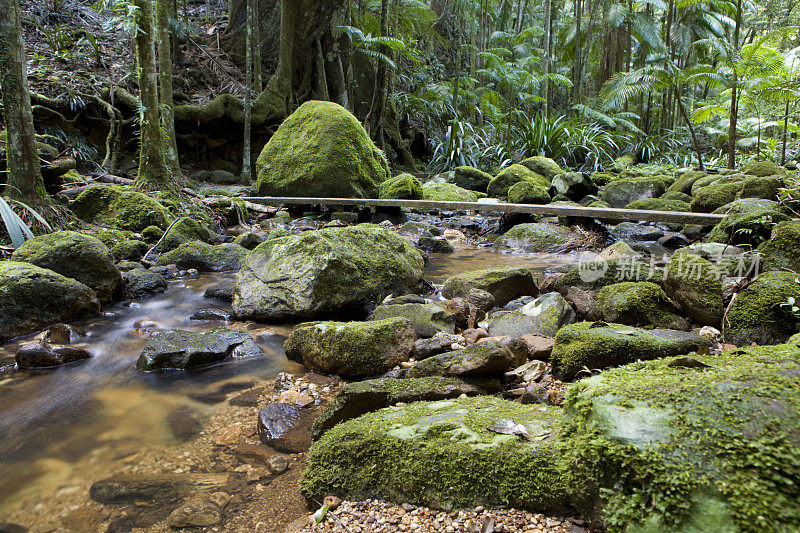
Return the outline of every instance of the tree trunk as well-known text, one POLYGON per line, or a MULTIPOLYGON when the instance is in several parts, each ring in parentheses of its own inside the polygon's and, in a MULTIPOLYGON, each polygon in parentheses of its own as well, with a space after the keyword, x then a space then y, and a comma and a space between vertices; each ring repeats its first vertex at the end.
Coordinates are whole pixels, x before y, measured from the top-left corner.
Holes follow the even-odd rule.
POLYGON ((43 203, 47 198, 42 178, 39 159, 35 141, 32 115, 20 18, 20 4, 15 0, 0 0, 0 81, 7 134, 7 178, 4 193, 31 206, 43 203))
POLYGON ((161 135, 158 90, 158 77, 156 65, 154 20, 151 0, 134 0, 134 4, 138 9, 138 30, 135 38, 139 89, 141 106, 140 117, 140 151, 138 175, 135 183, 137 187, 147 190, 165 188, 171 188, 168 170, 165 163, 164 150, 161 135))
POLYGON ((170 40, 169 17, 174 5, 173 0, 157 0, 156 8, 159 81, 159 96, 161 119, 164 130, 164 137, 163 141, 165 162, 175 179, 179 178, 181 174, 175 131, 173 108, 174 104, 173 99, 171 52, 170 40))
POLYGON ((552 0, 546 0, 544 7, 544 25, 543 48, 543 59, 542 72, 545 77, 542 83, 541 93, 544 100, 544 112, 545 118, 549 118, 550 112, 549 83, 547 77, 550 73, 550 61, 551 49, 550 51, 551 35, 552 0))
POLYGON ((253 83, 253 91, 257 94, 261 93, 263 85, 262 76, 262 63, 260 25, 260 2, 257 0, 247 0, 248 12, 248 36, 250 43, 247 50, 252 53, 253 83), (252 17, 250 13, 251 7, 253 12, 252 17))
MULTIPOLYGON (((370 131, 372 138, 382 144, 383 140, 383 128, 387 94, 388 64, 384 61, 379 61, 376 74, 375 91, 375 99, 372 111, 370 113, 370 131)), ((388 0, 381 0, 380 29, 381 37, 388 37, 388 8, 389 4, 388 0)), ((388 57, 391 53, 387 46, 381 46, 381 52, 388 57)))
POLYGON ((782 137, 782 147, 781 164, 782 166, 786 164, 786 157, 787 135, 788 127, 789 107, 789 103, 788 99, 785 105, 784 122, 784 129, 782 137))
POLYGON ((574 39, 575 57, 575 61, 573 67, 573 100, 575 104, 581 104, 581 91, 582 65, 581 27, 583 0, 575 0, 575 35, 574 39))
POLYGON ((698 158, 698 165, 700 170, 704 171, 705 169, 700 148, 692 122, 685 109, 682 103, 680 94, 676 88, 674 92, 678 109, 690 132, 694 148, 698 158))
POLYGON ((252 183, 251 156, 251 132, 252 110, 253 72, 253 53, 254 45, 253 38, 255 21, 254 5, 258 0, 247 0, 246 56, 246 77, 244 103, 244 127, 243 150, 243 159, 241 177, 242 183, 247 184, 252 183))
MULTIPOLYGON (((731 101, 729 122, 728 155, 728 168, 731 169, 735 168, 736 160, 736 145, 737 131, 738 109, 738 75, 736 69, 736 65, 734 65, 732 82, 731 101)), ((734 51, 738 56, 739 48, 739 41, 740 29, 742 21, 742 0, 737 0, 736 5, 736 12, 734 32, 734 51)), ((735 62, 736 58, 732 56, 731 61, 735 62)))

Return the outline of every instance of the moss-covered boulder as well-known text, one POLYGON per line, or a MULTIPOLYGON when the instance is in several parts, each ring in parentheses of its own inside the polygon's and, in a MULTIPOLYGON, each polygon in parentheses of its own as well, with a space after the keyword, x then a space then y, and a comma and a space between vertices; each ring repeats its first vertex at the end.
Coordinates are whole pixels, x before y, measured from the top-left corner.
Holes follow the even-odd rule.
POLYGON ((306 496, 320 498, 330 494, 356 500, 375 498, 445 509, 482 505, 487 507, 510 506, 539 512, 561 510, 567 507, 568 475, 561 464, 559 432, 561 411, 555 407, 529 406, 492 397, 475 397, 460 399, 413 403, 397 408, 388 408, 347 421, 329 430, 311 448, 300 487, 306 496), (509 420, 520 425, 517 432, 527 434, 530 439, 514 434, 502 434, 490 429, 508 425, 509 420))
POLYGON ((390 304, 379 305, 370 316, 370 320, 383 320, 388 318, 397 317, 407 318, 411 322, 418 337, 426 338, 434 336, 438 332, 454 333, 456 320, 455 315, 436 304, 414 303, 390 304))
POLYGON ((740 198, 713 211, 714 214, 746 214, 758 211, 768 210, 781 211, 779 201, 759 198, 740 198))
POLYGON ((380 198, 385 199, 401 199, 418 200, 423 198, 423 191, 421 182, 414 176, 408 173, 403 173, 387 180, 380 185, 380 198))
POLYGON ((302 105, 284 121, 267 143, 258 158, 256 164, 257 179, 254 188, 258 195, 269 196, 326 197, 353 198, 373 198, 377 196, 379 185, 390 177, 388 164, 384 155, 374 144, 356 118, 344 108, 332 102, 310 101, 302 105))
POLYGON ((598 188, 588 173, 576 172, 570 172, 556 175, 552 179, 550 192, 554 195, 562 195, 570 199, 578 201, 589 195, 594 195, 598 193, 598 188))
POLYGON ((110 253, 116 261, 128 260, 137 261, 143 257, 145 253, 149 250, 150 246, 146 243, 142 241, 134 239, 129 239, 118 244, 111 248, 110 253))
POLYGON ((422 278, 423 255, 397 233, 372 224, 361 224, 353 227, 325 229, 267 241, 249 253, 237 277, 233 309, 238 317, 266 320, 294 317, 312 317, 345 312, 352 314, 364 306, 397 290, 407 290, 415 287, 422 278))
POLYGON ((692 367, 670 358, 636 363, 586 379, 569 388, 565 402, 566 461, 573 465, 575 477, 580 480, 574 500, 586 517, 600 516, 610 530, 646 533, 667 531, 679 533, 762 531, 796 531, 800 529, 800 501, 797 497, 798 473, 800 469, 800 395, 798 391, 800 351, 796 346, 782 345, 731 351, 718 356, 692 356, 700 363, 692 367))
POLYGON ((722 283, 723 272, 719 266, 703 258, 688 251, 679 251, 671 256, 665 268, 664 287, 667 295, 680 305, 686 314, 697 323, 716 327, 720 326, 724 310, 722 283))
POLYGON ((528 223, 515 225, 503 235, 497 238, 494 243, 492 249, 499 252, 538 253, 552 250, 559 246, 563 245, 573 236, 573 232, 568 228, 559 225, 547 223, 528 223))
POLYGON ((257 233, 248 231, 239 235, 234 239, 233 243, 243 247, 248 250, 252 250, 267 239, 261 235, 257 233))
POLYGON ((412 355, 416 338, 413 324, 406 318, 394 317, 385 319, 365 322, 311 322, 298 324, 293 330, 284 345, 287 357, 291 360, 301 363, 313 370, 347 376, 368 376, 382 374, 401 362, 407 361, 412 355))
POLYGON ((546 204, 550 202, 550 195, 548 189, 532 182, 524 181, 512 185, 508 190, 508 200, 510 203, 525 204, 546 204))
POLYGON ((517 339, 504 338, 506 339, 486 339, 460 350, 451 351, 432 356, 417 362, 409 371, 409 377, 440 376, 486 376, 492 374, 501 374, 524 363, 527 356, 527 350, 522 342, 517 339))
POLYGON ((213 245, 198 241, 181 245, 177 248, 160 256, 155 264, 162 266, 173 264, 183 270, 195 269, 201 272, 217 272, 238 270, 248 250, 238 245, 230 244, 213 245))
POLYGON ((448 241, 446 239, 439 237, 422 236, 416 241, 416 246, 421 250, 427 253, 453 253, 455 250, 454 246, 448 241))
POLYGON ((123 281, 124 293, 127 298, 134 299, 144 299, 163 292, 167 289, 168 284, 165 278, 157 272, 142 268, 136 268, 123 274, 123 281))
POLYGON ((442 296, 449 299, 458 297, 467 298, 472 290, 478 290, 487 292, 493 297, 496 305, 502 306, 513 300, 523 296, 537 295, 538 291, 531 272, 525 268, 507 267, 498 267, 496 268, 466 272, 454 275, 447 279, 442 289, 442 296))
POLYGON ((640 253, 635 250, 625 241, 619 241, 603 249, 595 258, 599 261, 606 261, 635 258, 640 260, 644 258, 640 253))
POLYGON ((566 295, 571 286, 589 291, 598 290, 605 286, 625 281, 651 281, 658 284, 663 276, 659 268, 653 268, 646 262, 637 257, 623 257, 616 259, 601 259, 581 261, 578 266, 559 276, 554 277, 549 283, 549 288, 566 295))
POLYGON ((669 211, 686 212, 690 211, 690 204, 684 201, 660 197, 658 198, 652 198, 636 200, 630 203, 625 207, 628 209, 635 209, 661 211, 669 211))
POLYGON ((786 169, 783 168, 771 161, 752 161, 740 169, 742 173, 759 177, 776 176, 782 176, 786 174, 786 169))
POLYGON ((527 334, 531 334, 549 337, 554 337, 561 327, 575 321, 576 315, 569 303, 556 291, 543 295, 514 311, 498 311, 492 314, 481 326, 487 330, 490 336, 508 336, 517 338, 527 334))
POLYGON ((425 401, 433 401, 457 398, 462 395, 473 396, 481 394, 480 388, 461 379, 453 377, 430 376, 432 377, 396 379, 373 379, 349 383, 342 388, 316 421, 312 428, 312 438, 318 441, 322 434, 336 425, 360 416, 401 402, 406 403, 425 401))
POLYGON ((772 229, 772 233, 770 239, 762 244, 759 248, 762 260, 762 268, 765 270, 771 270, 788 269, 796 272, 800 271, 800 221, 785 221, 778 224, 772 229))
POLYGON ((693 170, 683 172, 678 179, 666 190, 669 192, 675 192, 687 194, 691 194, 692 186, 698 180, 707 176, 706 171, 693 170))
POLYGON ((635 200, 660 197, 665 191, 664 181, 660 178, 625 178, 613 181, 604 187, 601 193, 601 199, 614 208, 623 208, 635 200))
POLYGON ((441 183, 434 181, 428 181, 423 186, 423 196, 424 200, 458 202, 476 202, 478 198, 476 194, 472 191, 464 189, 454 184, 448 183, 441 183))
POLYGON ((603 369, 622 365, 639 360, 645 360, 683 355, 711 346, 709 340, 689 332, 663 329, 646 330, 621 324, 581 322, 565 326, 558 332, 551 356, 556 375, 563 379, 571 379, 583 371, 592 372, 597 369, 603 369))
POLYGON ((687 330, 689 326, 685 319, 678 315, 676 307, 661 287, 651 282, 642 281, 638 282, 623 282, 605 286, 599 292, 597 298, 597 309, 602 319, 609 322, 638 326, 651 326, 659 328, 687 330))
POLYGON ((711 230, 706 239, 707 242, 715 242, 736 245, 746 245, 757 246, 769 238, 775 224, 790 220, 789 216, 778 211, 770 210, 757 210, 742 214, 732 213, 728 215, 711 230))
POLYGON ((528 182, 541 187, 545 189, 549 189, 551 183, 545 177, 532 171, 526 167, 520 164, 514 164, 502 170, 492 179, 487 188, 488 195, 495 198, 507 198, 509 189, 513 185, 522 182, 528 182))
POLYGON ((726 316, 725 340, 736 345, 746 345, 754 342, 758 344, 773 344, 783 342, 797 332, 797 319, 788 300, 792 297, 795 302, 800 302, 800 284, 796 273, 781 271, 773 271, 760 274, 756 280, 739 293, 731 305, 726 316))
POLYGON ((155 226, 166 229, 170 223, 171 218, 166 208, 156 200, 146 195, 128 188, 111 185, 99 185, 83 191, 69 206, 77 216, 83 220, 112 226, 120 229, 134 231, 141 231, 150 226, 155 226))
POLYGON ((692 199, 691 195, 682 192, 674 191, 670 191, 668 190, 665 194, 660 197, 661 199, 668 200, 678 201, 683 202, 690 205, 692 199))
POLYGON ((549 182, 556 176, 565 172, 563 170, 553 159, 542 156, 535 156, 522 160, 519 164, 527 168, 535 173, 545 177, 549 182))
POLYGON ((778 187, 782 184, 778 178, 770 177, 744 177, 740 180, 729 182, 717 182, 698 189, 694 192, 694 197, 691 203, 691 209, 695 212, 711 212, 740 198, 756 198, 768 200, 775 200, 778 187))
POLYGON ((73 231, 59 231, 29 239, 13 253, 11 260, 30 263, 55 272, 78 281, 94 290, 100 302, 107 302, 120 292, 121 285, 121 275, 114 263, 114 258, 108 248, 96 238, 73 231))
POLYGON ((455 168, 452 183, 467 190, 483 192, 487 191, 489 183, 492 179, 491 175, 478 169, 467 166, 460 166, 455 168))
POLYGON ((207 227, 202 223, 190 217, 184 217, 175 222, 167 232, 158 248, 159 251, 167 252, 178 248, 180 245, 192 242, 199 241, 207 243, 211 243, 211 233, 207 227))
POLYGON ((17 336, 30 334, 58 322, 69 322, 99 313, 100 304, 93 290, 81 283, 50 270, 28 263, 13 261, 0 261, 0 342, 17 336))

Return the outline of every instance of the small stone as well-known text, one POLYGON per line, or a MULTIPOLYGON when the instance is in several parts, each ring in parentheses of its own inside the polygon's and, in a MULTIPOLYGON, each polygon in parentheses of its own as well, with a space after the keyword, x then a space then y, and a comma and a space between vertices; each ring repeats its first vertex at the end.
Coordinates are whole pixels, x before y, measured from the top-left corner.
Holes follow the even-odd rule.
POLYGON ((278 454, 274 454, 268 458, 268 467, 273 474, 280 474, 284 472, 288 469, 288 462, 287 458, 283 455, 278 454))
POLYGON ((332 495, 327 495, 323 501, 323 505, 327 505, 330 510, 335 510, 341 505, 342 501, 341 499, 337 497, 332 495))
POLYGON ((220 491, 212 493, 209 497, 209 500, 216 505, 221 509, 222 509, 230 502, 231 498, 229 494, 225 492, 220 491))
POLYGON ((198 501, 188 502, 174 510, 172 512, 167 519, 168 524, 173 527, 206 527, 218 524, 221 520, 220 510, 216 505, 209 501, 200 500, 198 501))

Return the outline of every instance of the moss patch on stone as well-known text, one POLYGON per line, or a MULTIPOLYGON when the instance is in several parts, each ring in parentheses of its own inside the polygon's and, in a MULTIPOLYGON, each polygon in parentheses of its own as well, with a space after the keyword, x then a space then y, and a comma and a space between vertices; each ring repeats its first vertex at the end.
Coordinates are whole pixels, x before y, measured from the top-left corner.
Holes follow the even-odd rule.
POLYGON ((78 217, 86 221, 104 224, 124 230, 141 231, 150 226, 157 226, 165 229, 169 224, 171 218, 166 208, 155 199, 126 187, 122 187, 111 185, 101 185, 87 189, 81 193, 70 206, 78 217))
POLYGON ((511 252, 534 253, 549 251, 559 246, 564 245, 573 234, 570 229, 560 225, 545 223, 528 223, 515 225, 503 235, 496 239, 492 247, 494 251, 503 252, 511 252))
POLYGON ((758 344, 770 344, 784 341, 796 332, 797 317, 791 312, 791 305, 788 304, 789 298, 793 298, 800 303, 800 284, 796 273, 781 271, 764 272, 751 284, 741 291, 731 305, 726 316, 725 340, 738 345, 745 345, 754 342, 758 344))
POLYGON ((492 179, 487 188, 488 195, 495 198, 506 198, 512 185, 522 182, 528 182, 548 190, 551 182, 543 176, 532 171, 528 168, 520 164, 513 164, 499 172, 496 177, 492 179))
POLYGON ((423 198, 423 190, 421 182, 411 174, 403 173, 387 180, 380 185, 380 198, 385 199, 401 199, 418 200, 423 198))
POLYGON ((207 243, 211 241, 211 233, 205 225, 193 218, 185 217, 178 220, 169 230, 159 246, 159 251, 168 251, 173 250, 186 243, 197 241, 201 241, 207 243))
POLYGON ((201 272, 216 272, 238 270, 248 250, 234 244, 212 245, 198 241, 181 244, 178 248, 160 256, 156 263, 160 266, 173 264, 182 269, 195 269, 201 272))
POLYGON ((429 181, 422 186, 424 200, 459 202, 476 202, 478 198, 474 192, 462 188, 456 185, 449 183, 440 183, 433 181, 429 181))
POLYGON ((676 329, 688 329, 688 325, 685 320, 676 313, 676 308, 662 288, 654 283, 642 281, 640 282, 623 282, 605 286, 599 291, 597 299, 597 308, 603 319, 607 321, 637 326, 651 326, 659 328, 676 329))

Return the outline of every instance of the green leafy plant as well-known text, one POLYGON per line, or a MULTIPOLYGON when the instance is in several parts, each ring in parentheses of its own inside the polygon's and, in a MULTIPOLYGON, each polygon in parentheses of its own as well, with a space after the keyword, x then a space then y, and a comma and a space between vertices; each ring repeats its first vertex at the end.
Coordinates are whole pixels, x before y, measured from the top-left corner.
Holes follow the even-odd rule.
POLYGON ((36 211, 24 203, 5 197, 0 197, 0 220, 2 220, 5 230, 9 237, 14 248, 17 248, 23 244, 25 240, 34 236, 32 229, 14 210, 11 206, 15 206, 31 215, 37 221, 49 231, 53 231, 45 219, 36 211))

